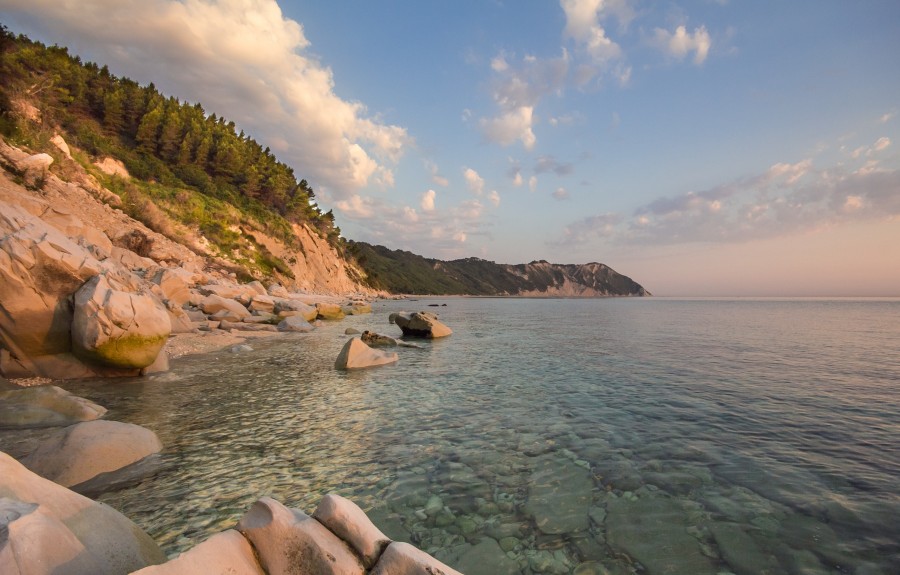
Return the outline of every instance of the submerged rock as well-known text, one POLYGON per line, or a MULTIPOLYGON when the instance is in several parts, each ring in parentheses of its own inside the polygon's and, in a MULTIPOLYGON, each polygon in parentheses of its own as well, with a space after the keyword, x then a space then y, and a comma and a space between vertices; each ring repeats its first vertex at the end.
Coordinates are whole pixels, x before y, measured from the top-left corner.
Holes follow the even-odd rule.
POLYGON ((390 314, 389 321, 400 327, 404 335, 408 336, 430 338, 438 338, 448 336, 452 334, 452 330, 438 320, 438 315, 423 311, 410 313, 406 312, 399 312, 390 314))
POLYGON ((5 535, 0 542, 0 573, 46 575, 61 573, 76 575, 110 575, 127 573, 165 561, 165 555, 155 542, 135 524, 109 506, 91 500, 34 474, 7 454, 0 452, 0 529, 5 535))
POLYGON ((593 482, 590 472, 566 459, 548 456, 537 461, 529 483, 529 494, 525 509, 533 518, 538 529, 545 534, 559 534, 586 531, 589 526, 589 511, 592 500, 593 482))
POLYGON ((22 463, 32 471, 65 487, 70 487, 85 482, 102 473, 121 469, 161 450, 162 445, 155 433, 145 428, 127 423, 98 420, 71 425, 55 433, 40 444, 34 452, 22 459, 22 463))
POLYGON ((396 353, 390 353, 373 349, 364 343, 357 336, 347 341, 337 358, 335 364, 336 369, 356 369, 372 367, 388 364, 398 361, 399 357, 396 353))
POLYGON ((0 427, 15 428, 45 427, 70 425, 78 422, 95 420, 103 416, 107 410, 91 401, 74 395, 56 386, 39 386, 7 391, 0 391, 0 427))

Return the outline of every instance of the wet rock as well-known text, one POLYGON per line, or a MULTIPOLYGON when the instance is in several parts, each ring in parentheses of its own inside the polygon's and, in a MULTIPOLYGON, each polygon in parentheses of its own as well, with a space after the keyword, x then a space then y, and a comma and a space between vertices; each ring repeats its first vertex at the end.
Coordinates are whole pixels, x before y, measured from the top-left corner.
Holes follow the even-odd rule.
POLYGON ((257 501, 238 523, 238 529, 252 543, 258 554, 260 563, 268 574, 314 573, 324 575, 362 575, 365 571, 360 560, 347 545, 320 523, 296 509, 289 509, 273 499, 265 497, 257 501))
POLYGON ((411 313, 405 312, 392 313, 389 317, 389 322, 395 324, 400 327, 405 336, 431 338, 429 339, 444 337, 448 336, 452 334, 452 330, 438 320, 438 316, 434 314, 424 311, 411 313))
POLYGON ((662 497, 650 497, 634 500, 615 498, 608 501, 606 525, 608 543, 614 550, 626 553, 645 567, 649 575, 678 575, 689 573, 696 575, 714 575, 718 571, 712 561, 701 553, 698 541, 687 533, 688 524, 684 513, 673 499, 662 497))
POLYGON ((312 516, 335 534, 350 545, 362 559, 364 567, 369 570, 376 562, 391 541, 369 519, 363 511, 350 500, 334 494, 329 494, 324 497, 312 516))
POLYGON ((634 467, 629 459, 622 457, 617 457, 597 462, 594 468, 596 473, 600 475, 604 484, 614 489, 622 491, 634 491, 638 489, 644 484, 641 475, 634 467))
POLYGON ((0 573, 23 573, 48 574, 53 573, 80 574, 116 574, 127 573, 165 561, 165 555, 152 539, 132 522, 110 507, 93 501, 34 474, 5 453, 0 452, 0 531, 7 533, 0 545, 0 573))
POLYGON ((763 552, 752 537, 736 524, 716 522, 711 524, 709 528, 724 559, 738 575, 757 575, 763 573, 774 573, 778 572, 774 559, 763 552))
POLYGON ((360 301, 354 301, 349 304, 342 306, 342 311, 347 315, 359 315, 368 314, 372 313, 372 309, 371 305, 366 302, 360 301))
POLYGON ((55 433, 42 442, 33 453, 22 459, 22 463, 32 471, 63 486, 69 487, 85 482, 101 473, 117 470, 160 451, 163 447, 155 433, 143 427, 126 423, 101 420, 73 424, 55 433))
POLYGON ((407 543, 393 542, 387 548, 374 568, 370 571, 370 575, 422 575, 426 574, 437 575, 463 575, 458 571, 454 570, 426 553, 407 543))
POLYGON ((360 340, 371 347, 395 347, 398 345, 398 341, 391 337, 379 334, 378 333, 366 330, 362 332, 360 340))
POLYGON ((235 530, 228 530, 214 535, 207 540, 164 564, 147 567, 133 573, 132 575, 191 575, 200 573, 230 575, 264 575, 264 571, 257 561, 251 546, 245 537, 235 530))
POLYGON ((84 421, 91 421, 102 417, 107 410, 89 400, 76 396, 56 386, 40 386, 0 392, 0 427, 13 428, 64 426, 84 421))
POLYGON ((396 353, 390 353, 373 349, 364 343, 359 338, 355 337, 347 341, 338 356, 335 362, 336 369, 357 369, 366 368, 389 364, 398 361, 399 357, 396 353))
POLYGON ((468 547, 461 553, 456 565, 460 571, 469 575, 487 574, 496 575, 518 575, 520 571, 518 563, 507 556, 496 540, 489 538, 483 538, 478 544, 468 547))
POLYGON ((344 335, 358 335, 362 333, 358 330, 359 329, 354 328, 346 328, 344 333, 346 334, 344 335))
POLYGON ((72 349, 76 355, 93 363, 124 369, 140 369, 151 365, 157 358, 171 332, 171 320, 160 302, 149 295, 125 291, 128 287, 116 282, 115 287, 105 275, 99 275, 92 278, 75 293, 72 326, 72 349))
POLYGON ((593 482, 589 472, 568 460, 547 455, 536 462, 530 479, 528 500, 525 506, 525 511, 532 516, 538 529, 545 534, 554 534, 573 533, 587 530, 589 526, 588 513, 592 500, 593 482))
POLYGON ((317 319, 330 320, 339 320, 344 318, 345 314, 341 308, 341 306, 337 304, 318 302, 320 303, 316 303, 317 319))

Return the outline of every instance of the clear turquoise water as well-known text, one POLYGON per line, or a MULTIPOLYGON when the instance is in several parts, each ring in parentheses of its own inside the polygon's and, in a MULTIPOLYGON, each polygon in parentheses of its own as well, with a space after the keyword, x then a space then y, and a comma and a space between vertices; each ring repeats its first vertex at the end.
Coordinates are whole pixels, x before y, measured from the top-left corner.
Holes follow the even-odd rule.
POLYGON ((899 573, 900 562, 900 300, 675 300, 662 298, 579 300, 483 299, 452 298, 375 304, 375 313, 330 324, 314 333, 252 343, 253 352, 224 352, 174 361, 171 373, 136 381, 72 383, 66 387, 111 409, 107 417, 153 428, 165 445, 163 472, 139 485, 100 497, 139 523, 173 555, 232 525, 256 498, 266 495, 311 512, 322 495, 333 491, 354 499, 393 538, 412 542, 468 573, 899 573), (437 311, 455 334, 417 349, 401 349, 398 365, 347 373, 332 368, 348 326, 400 335, 387 313, 402 309, 437 311))

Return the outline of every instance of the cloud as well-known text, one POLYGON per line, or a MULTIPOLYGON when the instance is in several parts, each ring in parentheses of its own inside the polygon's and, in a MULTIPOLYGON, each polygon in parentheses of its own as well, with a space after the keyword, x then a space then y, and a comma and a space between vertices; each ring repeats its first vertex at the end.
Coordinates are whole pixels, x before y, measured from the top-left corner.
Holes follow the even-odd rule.
POLYGON ((483 194, 485 182, 483 178, 473 169, 467 167, 464 171, 464 178, 470 191, 479 196, 483 194))
POLYGON ((600 24, 605 6, 603 0, 561 0, 560 4, 566 16, 565 34, 575 40, 577 44, 589 54, 595 64, 601 65, 618 58, 623 54, 619 45, 608 37, 605 30, 600 24))
POLYGON ((348 216, 356 218, 366 218, 371 217, 374 213, 373 199, 369 198, 364 198, 358 195, 353 195, 345 200, 340 200, 335 203, 335 207, 348 216))
POLYGON ((423 211, 428 212, 432 212, 435 210, 435 206, 436 192, 430 189, 422 195, 421 202, 421 207, 423 211))
POLYGON ((586 244, 600 238, 609 238, 615 234, 619 225, 622 221, 621 215, 613 213, 605 213, 584 218, 570 224, 564 228, 562 236, 559 240, 549 243, 553 245, 562 247, 586 244))
POLYGON ((192 102, 201 102, 207 110, 226 117, 263 144, 270 145, 280 158, 315 185, 330 189, 335 196, 351 203, 354 194, 376 178, 384 185, 393 185, 393 175, 385 165, 396 162, 413 142, 404 127, 386 124, 369 115, 364 103, 344 100, 335 93, 334 73, 317 59, 300 23, 284 17, 275 0, 86 0, 64 3, 53 0, 6 0, 4 14, 30 29, 70 47, 84 58, 108 64, 113 72, 146 83, 152 81, 164 92, 192 102))
POLYGON ((889 122, 896 116, 896 112, 891 111, 893 112, 884 113, 879 119, 879 123, 880 123, 884 124, 889 122))
POLYGON ((538 182, 538 180, 536 176, 531 176, 528 181, 529 189, 531 192, 535 192, 537 188, 538 182))
POLYGON ((441 175, 438 166, 434 162, 427 160, 424 162, 426 168, 430 174, 432 182, 439 186, 446 187, 450 184, 447 178, 441 175))
POLYGON ((534 172, 537 174, 552 172, 560 176, 568 175, 574 172, 574 165, 570 163, 562 163, 556 160, 555 156, 549 155, 545 155, 537 158, 534 168, 534 172))
POLYGON ((492 190, 487 196, 488 200, 492 203, 494 207, 499 207, 501 200, 501 198, 499 194, 496 190, 492 190))
POLYGON ((683 60, 690 52, 694 52, 694 64, 701 65, 707 57, 712 44, 711 38, 704 25, 694 29, 694 33, 688 33, 685 25, 679 25, 673 33, 661 28, 655 28, 653 43, 667 54, 679 60, 683 60))
POLYGON ((570 194, 564 187, 560 187, 552 193, 552 197, 557 200, 562 201, 570 199, 570 194))
POLYGON ((533 116, 533 106, 522 106, 503 113, 499 116, 494 118, 484 118, 479 121, 486 139, 503 146, 509 146, 520 140, 525 149, 529 150, 533 148, 537 140, 532 128, 533 116))

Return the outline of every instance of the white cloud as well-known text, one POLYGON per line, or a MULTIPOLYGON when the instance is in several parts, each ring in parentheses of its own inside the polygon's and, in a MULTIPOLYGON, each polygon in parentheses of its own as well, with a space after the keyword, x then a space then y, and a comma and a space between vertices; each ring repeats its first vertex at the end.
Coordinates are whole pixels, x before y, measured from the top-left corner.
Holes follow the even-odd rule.
POLYGON ((538 180, 536 176, 531 176, 529 179, 528 186, 529 184, 529 189, 531 192, 535 192, 537 190, 538 180))
POLYGON ((552 193, 552 197, 557 200, 566 200, 570 199, 570 195, 568 191, 563 187, 559 187, 557 190, 552 193))
POLYGON ((343 213, 352 218, 367 218, 372 217, 374 213, 372 198, 364 198, 355 194, 344 200, 340 200, 335 203, 335 207, 343 213))
POLYGON ((492 190, 487 196, 488 200, 492 203, 494 207, 499 207, 501 200, 501 198, 499 194, 496 190, 492 190))
POLYGON ((490 141, 505 146, 509 146, 520 140, 525 149, 529 150, 533 148, 536 142, 536 137, 532 129, 533 107, 529 106, 523 106, 504 113, 494 118, 481 120, 481 126, 486 138, 490 141))
POLYGON ((896 115, 896 114, 897 113, 892 111, 884 114, 879 118, 879 122, 883 124, 887 123, 893 119, 896 115))
POLYGON ((403 216, 408 222, 415 223, 419 221, 419 217, 415 209, 406 205, 403 209, 403 216))
POLYGON ((622 222, 622 216, 611 212, 587 217, 572 223, 565 227, 561 238, 557 241, 551 243, 551 245, 566 246, 585 244, 600 238, 608 238, 614 236, 617 230, 617 226, 622 222))
POLYGON ((436 192, 430 189, 422 195, 421 202, 421 207, 423 211, 428 212, 432 212, 435 210, 435 206, 436 192))
POLYGON ((55 0, 6 0, 4 9, 30 27, 65 45, 77 47, 82 58, 108 63, 112 72, 146 83, 152 81, 164 92, 192 102, 201 102, 207 110, 226 117, 264 145, 272 146, 279 158, 314 185, 328 188, 337 197, 350 201, 355 192, 377 178, 382 185, 392 186, 393 178, 384 164, 396 162, 412 141, 404 128, 372 119, 363 103, 345 100, 336 94, 333 72, 312 54, 301 23, 285 18, 275 0, 84 0, 77 2, 59 2, 55 0))
POLYGON ((688 33, 685 25, 679 25, 673 33, 660 28, 655 28, 654 42, 657 46, 669 55, 679 60, 683 60, 690 52, 694 52, 694 64, 701 65, 707 57, 712 44, 711 38, 704 25, 694 29, 693 33, 688 33))
POLYGON ((600 25, 606 5, 603 0, 559 0, 566 17, 565 34, 573 39, 591 58, 594 64, 602 66, 622 56, 621 47, 607 36, 605 29, 600 25))
POLYGON ((883 150, 887 148, 891 145, 891 140, 886 137, 880 137, 875 143, 872 148, 872 152, 878 152, 883 150))
POLYGON ((483 194, 485 182, 483 178, 473 169, 467 167, 464 171, 464 178, 470 191, 479 196, 483 194))
POLYGON ((434 162, 426 160, 424 165, 431 175, 431 179, 433 183, 439 186, 446 187, 450 184, 447 178, 441 175, 438 166, 434 162))

